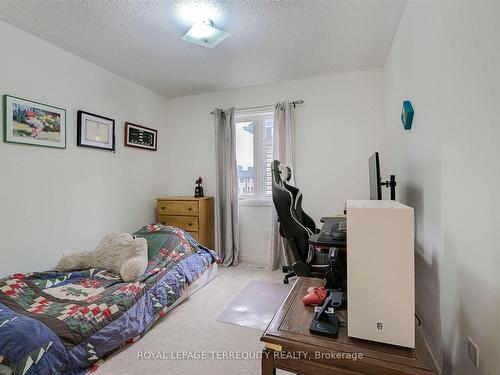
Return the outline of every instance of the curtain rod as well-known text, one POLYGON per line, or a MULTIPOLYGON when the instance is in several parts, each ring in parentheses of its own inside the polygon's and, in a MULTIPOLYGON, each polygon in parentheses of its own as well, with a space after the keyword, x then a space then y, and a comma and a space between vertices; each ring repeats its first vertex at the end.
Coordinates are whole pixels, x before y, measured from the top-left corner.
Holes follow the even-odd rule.
MULTIPOLYGON (((258 106, 242 108, 238 108, 235 110, 248 110, 264 108, 274 107, 274 105, 261 105, 263 106, 258 106)), ((291 102, 295 109, 295 107, 304 103, 304 100, 298 100, 291 102)), ((209 114, 214 115, 215 113, 215 111, 213 111, 209 114)))

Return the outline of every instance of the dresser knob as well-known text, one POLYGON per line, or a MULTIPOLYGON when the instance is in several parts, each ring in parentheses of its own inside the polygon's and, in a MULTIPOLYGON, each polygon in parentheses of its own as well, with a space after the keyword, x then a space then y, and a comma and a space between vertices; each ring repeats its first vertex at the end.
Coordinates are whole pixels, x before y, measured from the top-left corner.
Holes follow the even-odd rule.
POLYGON ((188 223, 188 226, 192 226, 192 223, 188 223))
POLYGON ((163 210, 166 208, 163 206, 160 208, 163 210))
POLYGON ((165 225, 165 222, 162 222, 162 225, 165 225))
POLYGON ((191 211, 192 211, 192 207, 189 207, 188 210, 191 211))

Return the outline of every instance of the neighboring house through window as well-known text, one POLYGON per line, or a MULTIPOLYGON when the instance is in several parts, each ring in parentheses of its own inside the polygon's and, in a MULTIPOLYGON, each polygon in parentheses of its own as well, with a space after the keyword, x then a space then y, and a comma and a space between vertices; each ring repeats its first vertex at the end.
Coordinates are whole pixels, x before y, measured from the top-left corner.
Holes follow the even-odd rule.
POLYGON ((252 112, 236 111, 236 151, 238 182, 238 192, 240 201, 269 201, 272 193, 272 186, 271 165, 273 158, 273 111, 252 112))

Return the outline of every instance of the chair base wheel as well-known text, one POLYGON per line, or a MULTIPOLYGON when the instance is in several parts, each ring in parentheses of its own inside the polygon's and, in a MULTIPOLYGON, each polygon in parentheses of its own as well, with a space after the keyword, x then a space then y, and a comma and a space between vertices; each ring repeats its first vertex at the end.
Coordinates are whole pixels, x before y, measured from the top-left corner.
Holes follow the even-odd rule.
POLYGON ((289 266, 282 266, 282 272, 285 273, 289 273, 291 271, 291 267, 289 266))
POLYGON ((294 277, 298 275, 294 274, 296 273, 292 271, 285 275, 283 282, 285 284, 289 284, 289 279, 290 277, 294 277))

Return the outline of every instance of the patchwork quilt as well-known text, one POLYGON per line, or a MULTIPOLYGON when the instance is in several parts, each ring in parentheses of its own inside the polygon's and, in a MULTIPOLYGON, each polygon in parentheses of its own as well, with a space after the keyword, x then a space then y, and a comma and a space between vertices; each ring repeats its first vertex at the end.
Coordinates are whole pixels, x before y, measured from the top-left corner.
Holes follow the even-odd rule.
POLYGON ((14 374, 83 374, 95 371, 106 355, 125 344, 134 342, 147 332, 151 327, 202 273, 211 266, 217 259, 215 254, 195 241, 188 233, 178 228, 153 224, 142 228, 133 235, 147 239, 149 263, 146 272, 138 282, 124 283, 119 275, 100 269, 92 269, 73 272, 55 272, 19 273, 0 279, 0 364, 10 368, 14 374))

